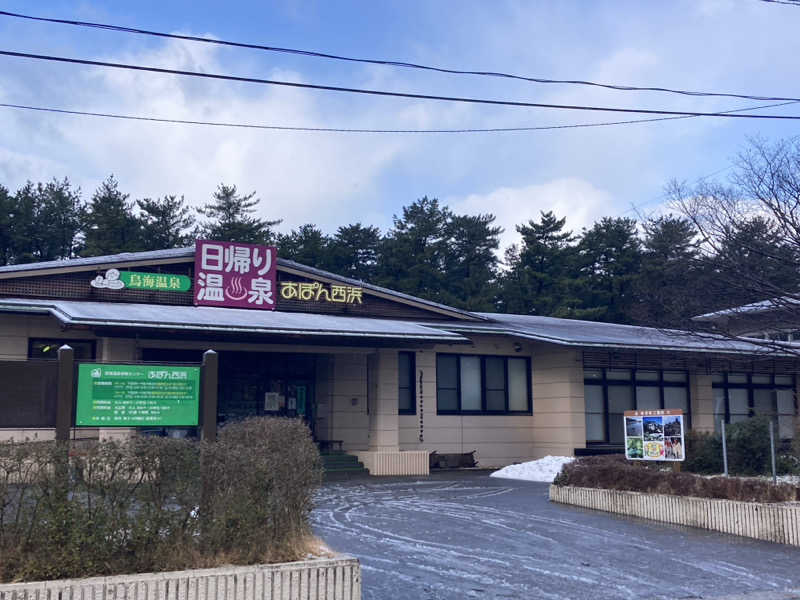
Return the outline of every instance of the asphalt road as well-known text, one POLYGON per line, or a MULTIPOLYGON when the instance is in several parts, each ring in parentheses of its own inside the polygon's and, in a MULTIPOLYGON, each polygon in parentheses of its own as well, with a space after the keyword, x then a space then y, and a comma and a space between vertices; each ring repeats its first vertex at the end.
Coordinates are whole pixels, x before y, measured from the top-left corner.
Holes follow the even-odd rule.
POLYGON ((367 478, 327 483, 320 492, 312 518, 315 531, 333 550, 359 557, 363 571, 363 596, 365 600, 406 600, 482 598, 566 599, 667 598, 702 598, 800 587, 800 549, 787 546, 550 503, 547 497, 548 485, 490 478, 486 472, 441 473, 425 478, 367 478))

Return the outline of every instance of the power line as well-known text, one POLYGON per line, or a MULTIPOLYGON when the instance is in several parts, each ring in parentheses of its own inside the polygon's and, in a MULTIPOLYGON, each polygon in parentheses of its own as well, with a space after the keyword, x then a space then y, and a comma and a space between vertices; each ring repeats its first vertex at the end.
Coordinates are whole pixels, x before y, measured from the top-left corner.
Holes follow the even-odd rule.
POLYGON ((793 6, 800 6, 800 2, 789 0, 760 0, 763 2, 778 4, 788 5, 793 6))
MULTIPOLYGON (((675 116, 621 121, 526 127, 435 129, 380 129, 324 127, 289 126, 210 121, 164 118, 113 113, 83 111, 7 103, 0 103, 0 107, 32 111, 82 116, 86 116, 161 123, 195 125, 235 128, 303 132, 367 133, 382 134, 423 134, 442 133, 446 134, 469 133, 490 133, 521 132, 600 127, 681 119, 696 118, 691 116, 675 116)), ((765 105, 729 110, 724 113, 748 111, 787 105, 795 102, 765 105)))
MULTIPOLYGON (((483 76, 546 84, 563 84, 589 86, 622 91, 648 91, 669 93, 689 96, 712 97, 723 97, 763 101, 794 101, 800 98, 755 95, 732 93, 697 91, 660 87, 623 85, 604 83, 575 79, 553 79, 518 75, 504 72, 454 69, 395 60, 387 60, 353 57, 308 50, 281 47, 179 34, 102 23, 65 19, 49 18, 5 11, 0 11, 0 16, 5 16, 36 21, 69 25, 165 38, 281 53, 348 62, 371 64, 415 69, 449 74, 483 76)), ((762 0, 767 2, 800 5, 786 0, 762 0)))
MULTIPOLYGON (((56 62, 105 67, 135 71, 198 77, 219 80, 272 85, 295 88, 320 90, 378 96, 500 106, 605 112, 702 117, 746 118, 755 119, 800 120, 800 116, 792 115, 759 115, 722 112, 698 112, 624 108, 540 103, 467 97, 434 95, 325 85, 284 81, 182 70, 83 59, 0 50, 0 55, 56 62)), ((800 99, 791 99, 787 102, 796 102, 800 99)))

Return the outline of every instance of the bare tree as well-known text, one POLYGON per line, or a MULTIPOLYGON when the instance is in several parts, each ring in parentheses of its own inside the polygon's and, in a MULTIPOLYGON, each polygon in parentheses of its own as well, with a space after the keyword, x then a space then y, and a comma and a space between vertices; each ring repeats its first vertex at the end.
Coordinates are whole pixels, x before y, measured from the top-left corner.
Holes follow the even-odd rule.
POLYGON ((670 183, 667 190, 672 208, 690 220, 699 234, 699 252, 695 260, 704 273, 702 289, 696 290, 707 297, 708 313, 690 320, 685 326, 695 331, 711 331, 732 338, 761 339, 760 345, 784 353, 788 351, 800 355, 800 344, 796 351, 781 341, 800 341, 800 137, 775 142, 753 139, 734 161, 732 174, 727 183, 701 181, 692 186, 676 182, 670 183))

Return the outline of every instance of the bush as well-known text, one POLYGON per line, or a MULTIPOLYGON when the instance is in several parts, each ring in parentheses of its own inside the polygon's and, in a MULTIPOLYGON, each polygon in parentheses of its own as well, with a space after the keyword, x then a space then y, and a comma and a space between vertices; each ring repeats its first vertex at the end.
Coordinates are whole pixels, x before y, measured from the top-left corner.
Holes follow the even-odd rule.
POLYGON ((706 432, 697 432, 690 430, 685 437, 685 460, 682 467, 686 470, 695 473, 710 474, 722 473, 724 469, 721 438, 719 435, 706 432))
POLYGON ((758 416, 726 427, 729 472, 742 475, 757 475, 771 473, 770 443, 769 428, 769 418, 764 416, 758 416))
POLYGON ((667 471, 655 468, 650 468, 644 463, 627 461, 623 455, 582 457, 564 466, 554 481, 554 485, 608 489, 663 494, 770 503, 800 500, 800 487, 787 484, 774 485, 768 481, 730 477, 718 477, 708 478, 687 473, 667 471))
POLYGON ((51 579, 292 560, 305 554, 310 533, 308 519, 313 491, 321 479, 320 459, 306 427, 298 420, 253 418, 224 427, 216 444, 169 438, 142 438, 70 446, 53 442, 0 443, 0 581, 51 579))
MULTIPOLYGON (((769 417, 761 416, 726 426, 729 474, 738 475, 771 475, 770 441, 769 432, 769 417)), ((684 469, 691 472, 706 474, 722 473, 724 469, 721 437, 719 433, 702 433, 689 431, 686 436, 686 459, 684 463, 684 469)), ((800 440, 796 440, 793 445, 783 449, 776 439, 776 465, 778 474, 800 474, 800 440)))

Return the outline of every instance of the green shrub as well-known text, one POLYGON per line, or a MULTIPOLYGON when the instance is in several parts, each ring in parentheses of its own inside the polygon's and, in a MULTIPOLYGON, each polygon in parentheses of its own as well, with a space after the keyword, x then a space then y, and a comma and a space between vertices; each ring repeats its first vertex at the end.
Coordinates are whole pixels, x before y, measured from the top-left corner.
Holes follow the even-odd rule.
POLYGON ((724 469, 721 438, 719 435, 706 432, 698 432, 691 430, 685 436, 686 447, 683 468, 688 471, 696 473, 709 474, 722 473, 724 469))
MULTIPOLYGON (((726 431, 729 473, 735 475, 771 475, 771 467, 769 425, 769 417, 759 416, 738 423, 727 425, 726 431)), ((684 469, 691 472, 707 474, 722 473, 724 469, 721 437, 719 433, 702 433, 689 431, 686 436, 686 459, 684 463, 684 469)), ((800 474, 800 439, 784 448, 776 439, 776 466, 779 474, 800 474)))
POLYGON ((306 427, 299 420, 254 418, 232 424, 221 430, 217 444, 169 438, 139 438, 68 446, 54 442, 0 443, 0 581, 50 579, 291 560, 304 555, 310 534, 308 519, 314 489, 321 479, 319 456, 306 427))
POLYGON ((787 484, 774 485, 768 481, 730 477, 717 477, 709 478, 682 472, 675 472, 651 468, 640 462, 627 461, 622 455, 608 456, 582 457, 564 466, 554 482, 555 485, 595 488, 723 499, 772 503, 776 502, 793 501, 800 499, 800 487, 787 484))
POLYGON ((759 416, 726 426, 729 471, 733 474, 746 475, 758 475, 771 473, 769 418, 764 416, 759 416))

